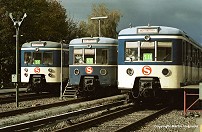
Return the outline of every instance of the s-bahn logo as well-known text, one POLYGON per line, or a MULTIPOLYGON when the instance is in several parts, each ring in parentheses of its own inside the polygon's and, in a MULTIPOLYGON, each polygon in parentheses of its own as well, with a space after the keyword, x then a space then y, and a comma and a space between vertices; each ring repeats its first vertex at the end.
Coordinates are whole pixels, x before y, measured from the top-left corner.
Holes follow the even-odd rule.
POLYGON ((93 68, 91 67, 86 67, 85 70, 87 74, 91 74, 93 72, 93 68))
POLYGON ((149 66, 144 66, 142 69, 142 73, 145 75, 150 75, 152 71, 152 68, 149 66))
POLYGON ((36 74, 40 73, 40 68, 38 67, 37 66, 34 70, 34 71, 36 74))

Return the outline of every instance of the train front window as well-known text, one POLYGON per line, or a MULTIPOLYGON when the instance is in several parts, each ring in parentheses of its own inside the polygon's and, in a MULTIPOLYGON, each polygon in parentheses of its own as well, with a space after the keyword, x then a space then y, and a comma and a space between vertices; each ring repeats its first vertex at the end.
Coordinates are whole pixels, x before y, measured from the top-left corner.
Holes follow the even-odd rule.
POLYGON ((126 42, 125 57, 125 61, 137 61, 138 59, 138 51, 139 43, 137 42, 126 42))
POLYGON ((107 49, 96 49, 96 64, 107 64, 107 60, 108 56, 107 53, 107 49))
POLYGON ((83 59, 84 61, 83 56, 83 49, 74 49, 74 63, 77 64, 83 64, 84 63, 83 59))
POLYGON ((158 42, 157 53, 157 61, 171 61, 172 60, 171 57, 172 42, 158 42))
POLYGON ((38 52, 33 52, 33 64, 39 65, 40 63, 41 65, 42 59, 42 53, 38 52))
POLYGON ((32 63, 31 60, 32 60, 31 57, 31 52, 25 52, 24 55, 24 64, 31 64, 32 63))
POLYGON ((97 48, 95 49, 74 49, 74 64, 107 64, 108 62, 108 50, 106 49, 97 48))
POLYGON ((84 55, 85 53, 84 59, 84 63, 89 64, 94 64, 95 62, 95 49, 84 49, 84 55))
POLYGON ((140 56, 140 60, 145 61, 154 61, 155 57, 155 51, 154 42, 141 42, 140 56))
POLYGON ((53 65, 53 53, 51 52, 44 52, 43 57, 43 64, 48 65, 53 65))
POLYGON ((126 42, 125 47, 125 59, 126 63, 128 61, 132 62, 130 61, 172 61, 172 56, 171 58, 172 52, 172 42, 168 42, 148 41, 137 41, 135 42, 126 42))

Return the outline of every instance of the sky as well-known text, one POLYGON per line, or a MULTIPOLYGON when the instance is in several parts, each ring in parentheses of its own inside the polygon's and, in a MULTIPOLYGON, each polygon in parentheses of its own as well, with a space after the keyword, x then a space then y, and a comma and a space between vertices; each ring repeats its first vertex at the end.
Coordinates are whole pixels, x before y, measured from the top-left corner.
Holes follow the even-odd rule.
POLYGON ((87 21, 88 15, 92 14, 91 13, 92 7, 93 4, 97 4, 104 3, 108 9, 113 10, 119 10, 122 14, 122 16, 118 26, 117 31, 119 31, 125 28, 128 28, 130 23, 134 26, 145 26, 149 24, 155 26, 166 26, 178 28, 184 31, 195 40, 202 45, 202 0, 58 0, 61 4, 66 10, 68 15, 76 21, 87 21))

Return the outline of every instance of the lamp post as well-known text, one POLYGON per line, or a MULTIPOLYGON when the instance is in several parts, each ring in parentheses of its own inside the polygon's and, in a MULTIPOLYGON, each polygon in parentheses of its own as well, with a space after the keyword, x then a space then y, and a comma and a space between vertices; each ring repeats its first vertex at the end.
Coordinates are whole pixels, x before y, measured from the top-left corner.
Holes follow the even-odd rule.
POLYGON ((18 73, 19 74, 18 72, 19 66, 18 62, 19 58, 19 34, 20 26, 23 21, 26 16, 27 18, 27 14, 25 12, 22 19, 20 20, 15 20, 15 17, 14 19, 12 13, 9 13, 9 17, 10 17, 14 24, 14 26, 16 29, 16 37, 15 35, 16 39, 16 107, 20 106, 19 105, 18 99, 19 95, 19 89, 18 85, 19 79, 18 73))
POLYGON ((103 16, 101 17, 92 17, 91 20, 98 20, 99 24, 99 38, 101 35, 101 30, 100 32, 101 28, 100 25, 101 27, 101 19, 107 19, 109 17, 107 16, 103 16))
POLYGON ((61 81, 60 90, 60 99, 64 98, 63 97, 62 93, 63 87, 63 41, 61 41, 61 70, 60 77, 61 81))

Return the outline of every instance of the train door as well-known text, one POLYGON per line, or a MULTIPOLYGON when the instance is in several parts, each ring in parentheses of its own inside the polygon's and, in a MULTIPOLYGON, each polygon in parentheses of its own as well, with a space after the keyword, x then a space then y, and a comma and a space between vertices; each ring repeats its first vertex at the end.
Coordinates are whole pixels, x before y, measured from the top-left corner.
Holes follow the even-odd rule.
POLYGON ((197 60, 198 57, 197 52, 197 48, 194 46, 192 46, 192 83, 196 83, 194 82, 198 80, 198 73, 197 60))
POLYGON ((199 49, 196 49, 196 80, 199 81, 200 81, 200 71, 199 73, 200 69, 200 59, 199 61, 200 54, 199 49))
POLYGON ((182 46, 183 53, 182 51, 183 55, 183 70, 184 78, 183 79, 184 83, 187 82, 188 78, 188 50, 186 41, 183 41, 183 46, 182 44, 183 48, 182 46))
POLYGON ((192 58, 193 60, 192 55, 192 45, 189 43, 187 43, 187 47, 188 55, 187 54, 188 58, 188 82, 191 82, 192 80, 192 58))

